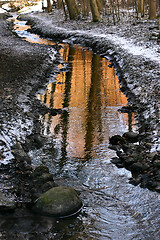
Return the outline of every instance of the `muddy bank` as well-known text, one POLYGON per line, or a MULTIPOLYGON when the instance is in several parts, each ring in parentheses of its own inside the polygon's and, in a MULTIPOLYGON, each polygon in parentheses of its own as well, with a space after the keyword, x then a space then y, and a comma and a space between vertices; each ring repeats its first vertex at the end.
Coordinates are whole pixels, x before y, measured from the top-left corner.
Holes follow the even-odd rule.
MULTIPOLYGON (((1 63, 0 74, 0 105, 1 111, 0 120, 1 124, 0 131, 0 161, 1 165, 0 192, 0 208, 2 215, 2 220, 2 225, 5 224, 4 215, 9 212, 12 212, 25 206, 32 201, 31 197, 35 194, 30 194, 31 188, 27 188, 31 185, 30 175, 33 171, 30 158, 27 156, 26 152, 29 148, 38 147, 42 144, 42 140, 40 136, 40 129, 39 114, 46 110, 36 98, 36 92, 39 87, 45 86, 47 76, 51 71, 56 72, 59 59, 59 55, 56 47, 48 47, 44 45, 38 45, 29 43, 22 40, 13 35, 12 30, 12 25, 13 24, 0 19, 0 59, 1 63)), ((19 210, 18 211, 18 216, 16 212, 12 217, 19 216, 23 216, 24 212, 19 210)))
POLYGON ((125 167, 133 172, 133 176, 131 182, 136 185, 141 184, 142 187, 147 187, 153 190, 160 191, 159 172, 159 90, 160 86, 159 81, 160 58, 159 57, 160 48, 156 39, 152 38, 152 31, 158 28, 158 24, 157 20, 153 21, 142 20, 136 21, 132 19, 129 23, 122 21, 116 27, 105 21, 96 24, 86 20, 82 21, 73 21, 65 22, 62 13, 60 15, 56 10, 51 14, 49 15, 45 13, 33 14, 22 16, 23 19, 27 19, 32 25, 32 31, 37 33, 44 37, 55 39, 63 40, 72 44, 75 43, 84 45, 91 48, 102 56, 107 57, 112 63, 116 69, 121 83, 121 90, 127 95, 129 103, 137 114, 137 118, 139 125, 139 132, 140 140, 138 145, 128 142, 126 147, 119 146, 116 149, 120 165, 118 166, 125 167), (126 159, 127 163, 123 160, 126 159))
MULTIPOLYGON (((1 51, 0 55, 1 63, 0 75, 1 107, 1 116, 2 120, 1 131, 4 131, 4 138, 5 136, 5 127, 7 123, 7 129, 10 129, 6 135, 9 146, 18 141, 24 142, 23 141, 25 138, 33 128, 32 119, 37 114, 36 105, 39 101, 33 100, 35 93, 40 85, 45 84, 45 77, 51 68, 56 68, 56 51, 51 48, 41 45, 37 46, 37 45, 28 43, 20 39, 13 35, 11 31, 12 27, 10 24, 9 28, 5 21, 1 20, 0 22, 1 34, 1 43, 0 47, 1 51), (6 115, 5 117, 2 115, 6 115)), ((3 164, 3 157, 2 162, 3 164)))

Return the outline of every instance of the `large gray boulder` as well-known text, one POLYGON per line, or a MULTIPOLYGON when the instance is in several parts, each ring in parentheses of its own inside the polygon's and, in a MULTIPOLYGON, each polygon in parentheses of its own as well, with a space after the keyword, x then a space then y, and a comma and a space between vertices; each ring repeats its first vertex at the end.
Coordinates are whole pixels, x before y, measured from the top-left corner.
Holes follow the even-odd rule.
POLYGON ((63 186, 57 186, 59 187, 55 187, 49 190, 36 200, 35 204, 33 207, 33 211, 39 214, 43 215, 47 215, 57 217, 65 217, 76 214, 80 210, 82 206, 82 202, 77 193, 74 189, 69 187, 63 186))

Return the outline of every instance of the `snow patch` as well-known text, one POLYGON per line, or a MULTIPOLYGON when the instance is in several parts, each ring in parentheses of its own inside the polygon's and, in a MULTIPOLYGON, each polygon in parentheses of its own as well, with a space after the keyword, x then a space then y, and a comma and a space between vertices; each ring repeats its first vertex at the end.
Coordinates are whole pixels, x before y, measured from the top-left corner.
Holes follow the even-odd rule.
MULTIPOLYGON (((137 46, 130 40, 128 40, 124 38, 114 34, 101 34, 89 33, 89 35, 93 35, 92 36, 97 38, 109 40, 110 41, 121 48, 125 50, 130 54, 134 55, 135 56, 141 56, 145 58, 150 59, 152 61, 158 62, 160 65, 160 55, 156 47, 152 47, 152 49, 148 47, 149 48, 145 48, 145 46, 137 46)), ((76 31, 79 32, 80 34, 80 31, 76 31)))

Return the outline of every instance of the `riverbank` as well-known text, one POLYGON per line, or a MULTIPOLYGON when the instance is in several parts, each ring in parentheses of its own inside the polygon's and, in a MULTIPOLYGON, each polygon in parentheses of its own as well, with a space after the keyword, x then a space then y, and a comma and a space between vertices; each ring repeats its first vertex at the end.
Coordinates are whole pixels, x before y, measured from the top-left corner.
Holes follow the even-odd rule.
POLYGON ((139 125, 139 131, 140 143, 138 146, 130 143, 122 149, 117 148, 117 154, 119 158, 117 166, 125 167, 132 171, 133 177, 130 181, 135 185, 139 184, 143 187, 147 187, 153 190, 160 192, 160 181, 159 168, 160 164, 159 157, 159 152, 160 148, 159 141, 159 92, 160 84, 159 80, 160 60, 160 47, 157 38, 153 38, 153 31, 158 31, 159 24, 157 19, 153 21, 145 20, 136 21, 132 19, 129 23, 124 20, 115 26, 111 24, 106 20, 99 23, 93 23, 88 20, 80 21, 65 21, 64 18, 63 13, 56 10, 51 14, 44 13, 25 15, 21 16, 22 19, 28 20, 32 27, 32 31, 39 34, 44 37, 62 40, 66 42, 80 44, 84 45, 93 49, 93 51, 109 59, 113 64, 117 71, 121 85, 121 90, 127 95, 129 104, 132 106, 137 113, 137 118, 139 125))
MULTIPOLYGON (((34 45, 28 42, 23 41, 15 36, 11 31, 12 29, 12 23, 1 19, 0 22, 0 59, 1 63, 0 74, 0 105, 1 111, 0 120, 1 124, 0 131, 0 160, 1 164, 0 193, 0 210, 5 213, 12 212, 18 207, 19 217, 24 214, 19 209, 31 201, 30 189, 28 189, 29 177, 33 170, 30 159, 22 148, 35 147, 40 141, 39 133, 40 129, 39 114, 45 109, 36 98, 36 92, 39 87, 44 87, 46 83, 46 75, 52 70, 57 72, 57 66, 59 59, 56 48, 50 47, 43 45, 34 45), (27 143, 26 138, 29 139, 27 143)), ((0 214, 0 219, 5 216, 0 214)), ((1 223, 5 224, 6 220, 1 223)))

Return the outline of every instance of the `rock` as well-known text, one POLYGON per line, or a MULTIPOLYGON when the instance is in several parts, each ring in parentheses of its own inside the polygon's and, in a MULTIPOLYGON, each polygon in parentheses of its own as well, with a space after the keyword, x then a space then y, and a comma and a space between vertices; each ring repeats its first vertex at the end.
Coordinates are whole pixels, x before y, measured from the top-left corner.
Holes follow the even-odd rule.
POLYGON ((36 213, 43 215, 47 215, 57 217, 66 217, 75 214, 80 210, 82 206, 82 202, 77 193, 74 189, 69 187, 63 186, 57 186, 59 187, 55 187, 49 190, 36 200, 35 204, 33 207, 33 211, 36 213))
POLYGON ((139 141, 139 134, 132 132, 127 132, 123 134, 123 137, 127 142, 134 143, 139 141))
POLYGON ((122 162, 119 158, 115 157, 113 157, 111 161, 113 164, 122 163, 122 162))
POLYGON ((128 151, 129 153, 131 149, 130 148, 127 144, 123 144, 122 147, 123 151, 127 153, 128 151))
POLYGON ((42 185, 41 190, 42 188, 42 192, 45 192, 54 187, 57 187, 57 184, 53 181, 49 181, 47 182, 46 182, 42 185))
POLYGON ((118 163, 115 165, 119 168, 123 168, 124 167, 123 163, 118 163))
POLYGON ((129 183, 135 186, 139 185, 141 181, 141 177, 137 177, 136 179, 132 178, 129 180, 129 183))
POLYGON ((134 158, 130 157, 129 157, 125 159, 125 166, 129 166, 133 164, 135 162, 134 158))
POLYGON ((128 157, 126 153, 122 152, 119 152, 119 155, 117 154, 121 160, 121 161, 125 161, 128 157))
POLYGON ((128 105, 129 106, 124 106, 120 109, 118 109, 119 112, 126 113, 130 113, 135 112, 135 108, 136 109, 134 106, 128 105))
POLYGON ((44 137, 41 136, 37 134, 32 134, 28 136, 27 136, 24 146, 25 150, 28 151, 32 149, 38 148, 36 149, 38 149, 42 147, 45 140, 44 137))
POLYGON ((57 183, 56 185, 53 179, 53 175, 49 173, 49 171, 48 167, 41 165, 34 170, 30 176, 30 180, 32 200, 34 201, 38 198, 45 192, 54 187, 57 187, 57 183))
POLYGON ((160 168, 160 160, 155 160, 153 163, 154 167, 160 168))
POLYGON ((115 145, 109 144, 108 148, 112 149, 112 150, 116 151, 120 150, 120 145, 115 145))
POLYGON ((43 173, 43 174, 34 179, 34 181, 36 184, 40 184, 41 185, 49 181, 53 181, 53 177, 52 174, 48 173, 43 173))
POLYGON ((143 165, 141 163, 137 162, 135 163, 133 163, 130 167, 130 169, 134 172, 141 172, 143 169, 143 165))
POLYGON ((125 139, 119 135, 115 135, 110 138, 109 139, 109 143, 113 145, 120 145, 125 143, 125 139))
POLYGON ((13 211, 16 207, 16 203, 14 197, 8 196, 6 196, 1 190, 0 193, 0 211, 4 212, 5 211, 13 211))
POLYGON ((159 193, 160 193, 160 184, 157 184, 156 188, 155 186, 155 190, 159 193))
POLYGON ((112 158, 111 162, 115 164, 118 168, 123 168, 124 166, 122 162, 119 158, 115 157, 113 158, 112 158))
POLYGON ((157 182, 150 180, 147 182, 147 187, 150 189, 152 189, 156 187, 157 187, 157 182))
POLYGON ((45 165, 41 165, 36 168, 35 169, 33 173, 31 175, 32 178, 36 178, 40 176, 44 173, 49 173, 49 171, 48 167, 44 166, 45 165))
POLYGON ((158 181, 160 181, 160 174, 159 174, 155 176, 155 179, 158 181))
POLYGON ((31 160, 27 153, 25 152, 22 146, 18 141, 14 146, 13 149, 13 154, 15 158, 17 161, 18 162, 25 162, 25 161, 29 164, 31 164, 31 160))

